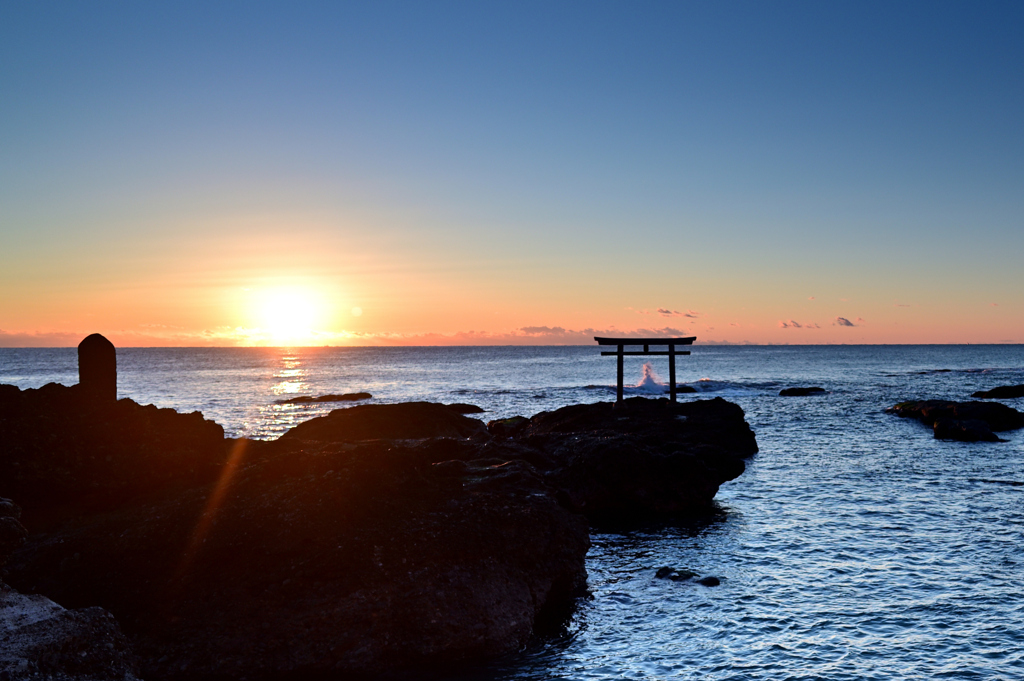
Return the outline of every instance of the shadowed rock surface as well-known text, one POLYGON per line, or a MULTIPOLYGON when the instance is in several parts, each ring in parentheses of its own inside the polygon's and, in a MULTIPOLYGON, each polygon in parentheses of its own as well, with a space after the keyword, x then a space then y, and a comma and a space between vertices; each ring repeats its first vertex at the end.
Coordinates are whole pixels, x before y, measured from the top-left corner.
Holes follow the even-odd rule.
POLYGON ((1013 386, 1001 386, 985 391, 979 391, 972 394, 972 397, 990 399, 1011 399, 1024 397, 1024 385, 1017 385, 1013 386))
POLYGON ((546 473, 546 479, 594 522, 616 524, 636 518, 687 515, 708 511, 721 483, 738 477, 745 469, 744 459, 758 452, 754 433, 746 422, 741 408, 720 398, 682 403, 637 397, 614 403, 575 405, 535 415, 513 440, 534 451, 524 455, 546 473))
POLYGON ((336 394, 330 394, 316 397, 310 396, 300 396, 276 401, 277 404, 297 404, 314 403, 333 402, 356 401, 371 399, 372 395, 366 392, 356 392, 358 393, 336 394))
POLYGON ((40 526, 10 560, 10 583, 22 591, 42 594, 68 607, 100 606, 116 616, 139 656, 141 675, 148 680, 378 675, 490 658, 518 650, 537 628, 567 615, 585 581, 584 561, 589 542, 586 517, 609 522, 707 511, 721 482, 738 476, 758 446, 740 408, 721 399, 683 403, 643 399, 567 407, 519 422, 514 437, 492 437, 482 423, 441 404, 356 405, 301 424, 276 442, 224 441, 220 429, 197 415, 182 415, 121 400, 104 411, 77 399, 74 389, 50 386, 36 391, 0 390, 5 424, 23 419, 14 458, 1 464, 17 474, 14 488, 33 497, 25 524, 40 526), (55 504, 62 493, 77 500, 56 516, 39 498, 55 504), (94 502, 100 493, 117 496, 117 503, 94 502), (66 446, 48 445, 51 434, 66 446))
MULTIPOLYGON (((19 594, 0 580, 0 679, 44 678, 53 681, 129 681, 134 678, 134 661, 126 639, 111 615, 98 607, 70 612, 43 596, 19 594)), ((23 542, 28 532, 17 522, 21 510, 10 500, 0 498, 0 568, 6 562, 11 552, 23 542)))
POLYGON ((149 499, 145 505, 81 519, 28 543, 12 561, 12 584, 48 595, 70 606, 99 604, 113 612, 135 644, 146 679, 224 678, 269 678, 282 675, 379 673, 492 657, 520 649, 539 622, 567 611, 585 581, 584 558, 589 542, 585 519, 561 506, 538 474, 526 462, 501 460, 432 462, 465 442, 436 438, 423 443, 374 442, 318 445, 285 440, 272 443, 241 443, 220 491, 200 488, 149 499))
POLYGON ((453 403, 451 404, 445 404, 450 409, 456 411, 456 413, 465 414, 485 413, 485 410, 479 406, 465 403, 453 403))
POLYGON ((431 437, 466 437, 485 434, 487 429, 481 421, 461 416, 458 411, 442 404, 427 402, 407 402, 398 404, 361 405, 332 411, 326 416, 309 420, 293 428, 283 435, 281 439, 293 439, 332 442, 346 442, 371 439, 415 439, 431 437))
POLYGON ((215 480, 227 453, 222 427, 196 412, 185 414, 124 399, 113 402, 101 402, 79 386, 68 387, 51 383, 37 389, 21 390, 11 385, 0 385, 0 430, 3 434, 3 447, 0 451, 0 496, 12 497, 29 512, 45 508, 50 515, 73 514, 92 509, 111 508, 151 491, 173 484, 194 485, 215 480))
POLYGON ((818 395, 826 393, 825 389, 820 387, 794 387, 781 390, 779 394, 781 396, 803 396, 818 395))
POLYGON ((1001 441, 992 431, 1002 431, 1018 429, 1024 426, 1024 414, 1010 407, 999 403, 979 402, 957 402, 940 400, 902 402, 889 408, 885 411, 904 418, 913 418, 932 427, 936 438, 969 441, 1001 441))
POLYGON ((933 424, 934 438, 939 439, 947 439, 968 442, 984 441, 989 442, 999 442, 1006 441, 996 436, 986 422, 978 419, 961 419, 939 418, 933 424))

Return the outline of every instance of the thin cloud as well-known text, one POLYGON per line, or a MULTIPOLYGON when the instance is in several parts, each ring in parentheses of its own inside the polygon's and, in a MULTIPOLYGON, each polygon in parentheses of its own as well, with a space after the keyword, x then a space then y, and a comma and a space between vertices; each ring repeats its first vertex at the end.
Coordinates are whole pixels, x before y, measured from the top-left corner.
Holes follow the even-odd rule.
POLYGON ((668 309, 662 308, 658 308, 657 313, 663 316, 682 316, 683 313, 676 311, 668 309))
POLYGON ((793 319, 786 321, 779 321, 777 325, 781 328, 808 329, 821 329, 820 325, 817 323, 806 323, 808 322, 801 323, 793 319))
POLYGON ((808 300, 812 301, 816 299, 816 297, 814 296, 810 296, 809 295, 808 300))
POLYGON ((832 324, 835 326, 839 326, 852 327, 857 326, 853 322, 843 317, 836 317, 832 324))
POLYGON ((693 318, 698 318, 700 315, 700 313, 696 311, 691 310, 687 310, 687 312, 683 314, 684 317, 693 318))
POLYGON ((990 306, 994 307, 998 307, 998 303, 992 302, 994 303, 990 303, 990 306))

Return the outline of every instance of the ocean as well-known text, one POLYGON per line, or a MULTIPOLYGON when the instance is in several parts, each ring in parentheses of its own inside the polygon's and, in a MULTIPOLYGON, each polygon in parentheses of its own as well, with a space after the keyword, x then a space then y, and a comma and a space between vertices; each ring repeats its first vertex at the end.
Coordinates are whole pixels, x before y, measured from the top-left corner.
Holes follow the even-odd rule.
MULTIPOLYGON (((1024 670, 1024 431, 1001 433, 1008 443, 939 442, 923 424, 885 414, 883 409, 906 399, 969 399, 973 391, 1024 382, 1024 346, 693 346, 691 356, 677 359, 678 380, 697 389, 680 400, 722 397, 742 406, 761 448, 741 477, 722 486, 712 515, 692 522, 653 525, 622 532, 595 531, 587 565, 590 591, 563 632, 536 640, 520 653, 460 675, 465 681, 576 679, 1022 679, 1024 670), (722 579, 717 588, 654 578, 661 566, 686 568, 722 579), (779 397, 782 388, 814 385, 827 391, 818 397, 779 397)), ((184 411, 200 411, 225 427, 228 435, 267 439, 342 404, 279 405, 287 397, 367 391, 377 403, 416 400, 472 403, 485 409, 484 420, 532 414, 570 404, 614 399, 615 360, 592 347, 118 349, 118 396, 184 411)), ((77 382, 76 351, 72 349, 0 349, 0 382, 24 387, 77 382)), ((667 361, 626 360, 627 395, 663 394, 667 361)), ((1024 399, 1002 401, 1024 411, 1024 399)))

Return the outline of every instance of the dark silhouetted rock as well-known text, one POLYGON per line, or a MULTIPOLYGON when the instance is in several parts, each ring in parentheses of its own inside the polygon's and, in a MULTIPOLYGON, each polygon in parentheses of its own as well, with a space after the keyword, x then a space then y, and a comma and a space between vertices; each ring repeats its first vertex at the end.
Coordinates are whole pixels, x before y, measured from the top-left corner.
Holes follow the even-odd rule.
POLYGON ((93 607, 77 610, 67 610, 41 595, 22 595, 0 582, 0 679, 45 679, 49 681, 131 681, 136 679, 134 661, 129 644, 113 617, 101 608, 93 607))
POLYGON ((19 521, 21 514, 21 509, 9 499, 0 498, 0 569, 4 566, 11 553, 22 544, 27 534, 26 530, 19 521))
POLYGON ((677 384, 676 388, 676 392, 680 394, 689 393, 695 393, 698 391, 694 387, 687 385, 677 384))
POLYGON ((886 409, 886 413, 892 413, 905 418, 914 418, 934 428, 937 421, 944 419, 954 421, 983 421, 991 431, 1004 431, 1024 427, 1024 414, 1010 407, 999 403, 979 402, 957 402, 941 400, 903 402, 886 409))
POLYGON ((196 412, 184 414, 150 405, 142 406, 126 398, 110 404, 99 402, 78 386, 68 387, 51 383, 37 389, 20 390, 6 386, 0 392, 0 430, 3 434, 3 446, 0 452, 0 495, 16 499, 27 512, 45 509, 50 517, 64 513, 74 515, 88 509, 113 507, 139 495, 180 484, 204 484, 216 479, 227 454, 222 428, 196 412))
POLYGON ((333 402, 356 401, 371 399, 372 395, 366 392, 357 392, 359 393, 337 394, 330 394, 316 397, 308 396, 300 396, 276 401, 277 404, 299 404, 314 403, 333 402))
MULTIPOLYGON (((0 580, 0 679, 45 678, 54 681, 126 681, 135 678, 133 660, 127 641, 110 614, 97 607, 71 612, 40 595, 22 595, 0 580)), ((0 568, 4 565, 12 552, 24 542, 27 532, 19 522, 20 508, 8 499, 0 499, 0 568)))
POLYGON ((493 436, 503 438, 513 437, 523 431, 530 422, 528 418, 521 416, 512 416, 514 417, 489 421, 487 424, 487 429, 493 436))
POLYGON ((454 403, 452 404, 444 405, 460 414, 470 414, 483 413, 486 411, 479 406, 465 403, 454 403))
POLYGON ((946 439, 970 442, 984 441, 991 442, 1005 441, 996 436, 986 422, 978 419, 962 419, 938 418, 933 425, 934 437, 938 439, 946 439))
POLYGON ((133 642, 146 680, 188 679, 341 678, 357 673, 371 676, 467 660, 485 659, 519 650, 537 625, 568 612, 585 580, 584 558, 589 545, 586 519, 562 506, 537 472, 525 461, 430 459, 468 452, 466 440, 435 439, 417 442, 376 441, 319 445, 293 440, 246 443, 226 472, 222 492, 201 488, 156 496, 137 506, 77 519, 46 535, 32 535, 11 561, 11 584, 47 595, 69 606, 99 604, 114 614, 133 642))
POLYGON ((372 439, 410 439, 436 437, 468 437, 486 433, 486 428, 481 421, 464 416, 442 404, 426 402, 408 402, 393 404, 360 405, 349 408, 333 410, 328 415, 307 421, 293 428, 283 435, 281 439, 295 439, 331 442, 345 442, 372 439))
POLYGON ((106 403, 114 403, 117 398, 117 385, 116 352, 114 345, 110 341, 100 334, 92 334, 84 339, 78 346, 79 380, 79 389, 89 395, 91 399, 106 403))
POLYGON ((1017 385, 1013 386, 1001 386, 985 391, 979 391, 972 394, 972 397, 990 399, 1011 399, 1024 397, 1024 385, 1017 385))
POLYGON ((668 579, 672 581, 688 581, 699 575, 696 572, 683 568, 662 567, 657 570, 655 577, 661 579, 668 579))
POLYGON ((713 587, 717 586, 721 583, 719 578, 714 576, 708 576, 697 580, 697 583, 707 587, 713 587))
POLYGON ((781 390, 779 394, 781 396, 803 396, 818 395, 826 393, 825 389, 820 387, 795 387, 781 390))
POLYGON ((544 471, 549 482, 594 522, 616 524, 640 517, 665 517, 707 512, 721 483, 738 477, 745 469, 744 459, 757 453, 757 443, 740 407, 719 398, 677 404, 665 399, 630 398, 618 404, 604 403, 571 406, 535 415, 513 440, 534 451, 522 455, 544 471))

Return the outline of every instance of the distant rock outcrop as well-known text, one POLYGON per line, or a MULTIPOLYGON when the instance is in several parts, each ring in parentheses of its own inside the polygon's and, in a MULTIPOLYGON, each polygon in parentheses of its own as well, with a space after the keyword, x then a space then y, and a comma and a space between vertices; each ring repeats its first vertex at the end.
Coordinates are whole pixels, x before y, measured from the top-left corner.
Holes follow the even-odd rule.
POLYGON ((1016 385, 1012 386, 1001 386, 985 391, 979 391, 972 394, 972 397, 988 399, 1012 399, 1024 397, 1024 385, 1016 385))
POLYGON ((367 400, 372 398, 372 394, 365 392, 356 392, 358 393, 335 394, 330 394, 316 397, 310 396, 300 396, 275 401, 278 404, 298 404, 315 403, 334 402, 357 401, 367 400))
POLYGON ((971 442, 978 441, 1000 441, 993 431, 1002 431, 1018 429, 1024 427, 1024 414, 1010 407, 999 403, 979 402, 957 402, 940 400, 902 402, 889 408, 885 411, 904 418, 913 418, 933 428, 934 436, 940 439, 951 439, 971 442))
POLYGON ((781 396, 805 396, 825 394, 826 390, 820 387, 794 387, 781 390, 779 394, 781 396))

